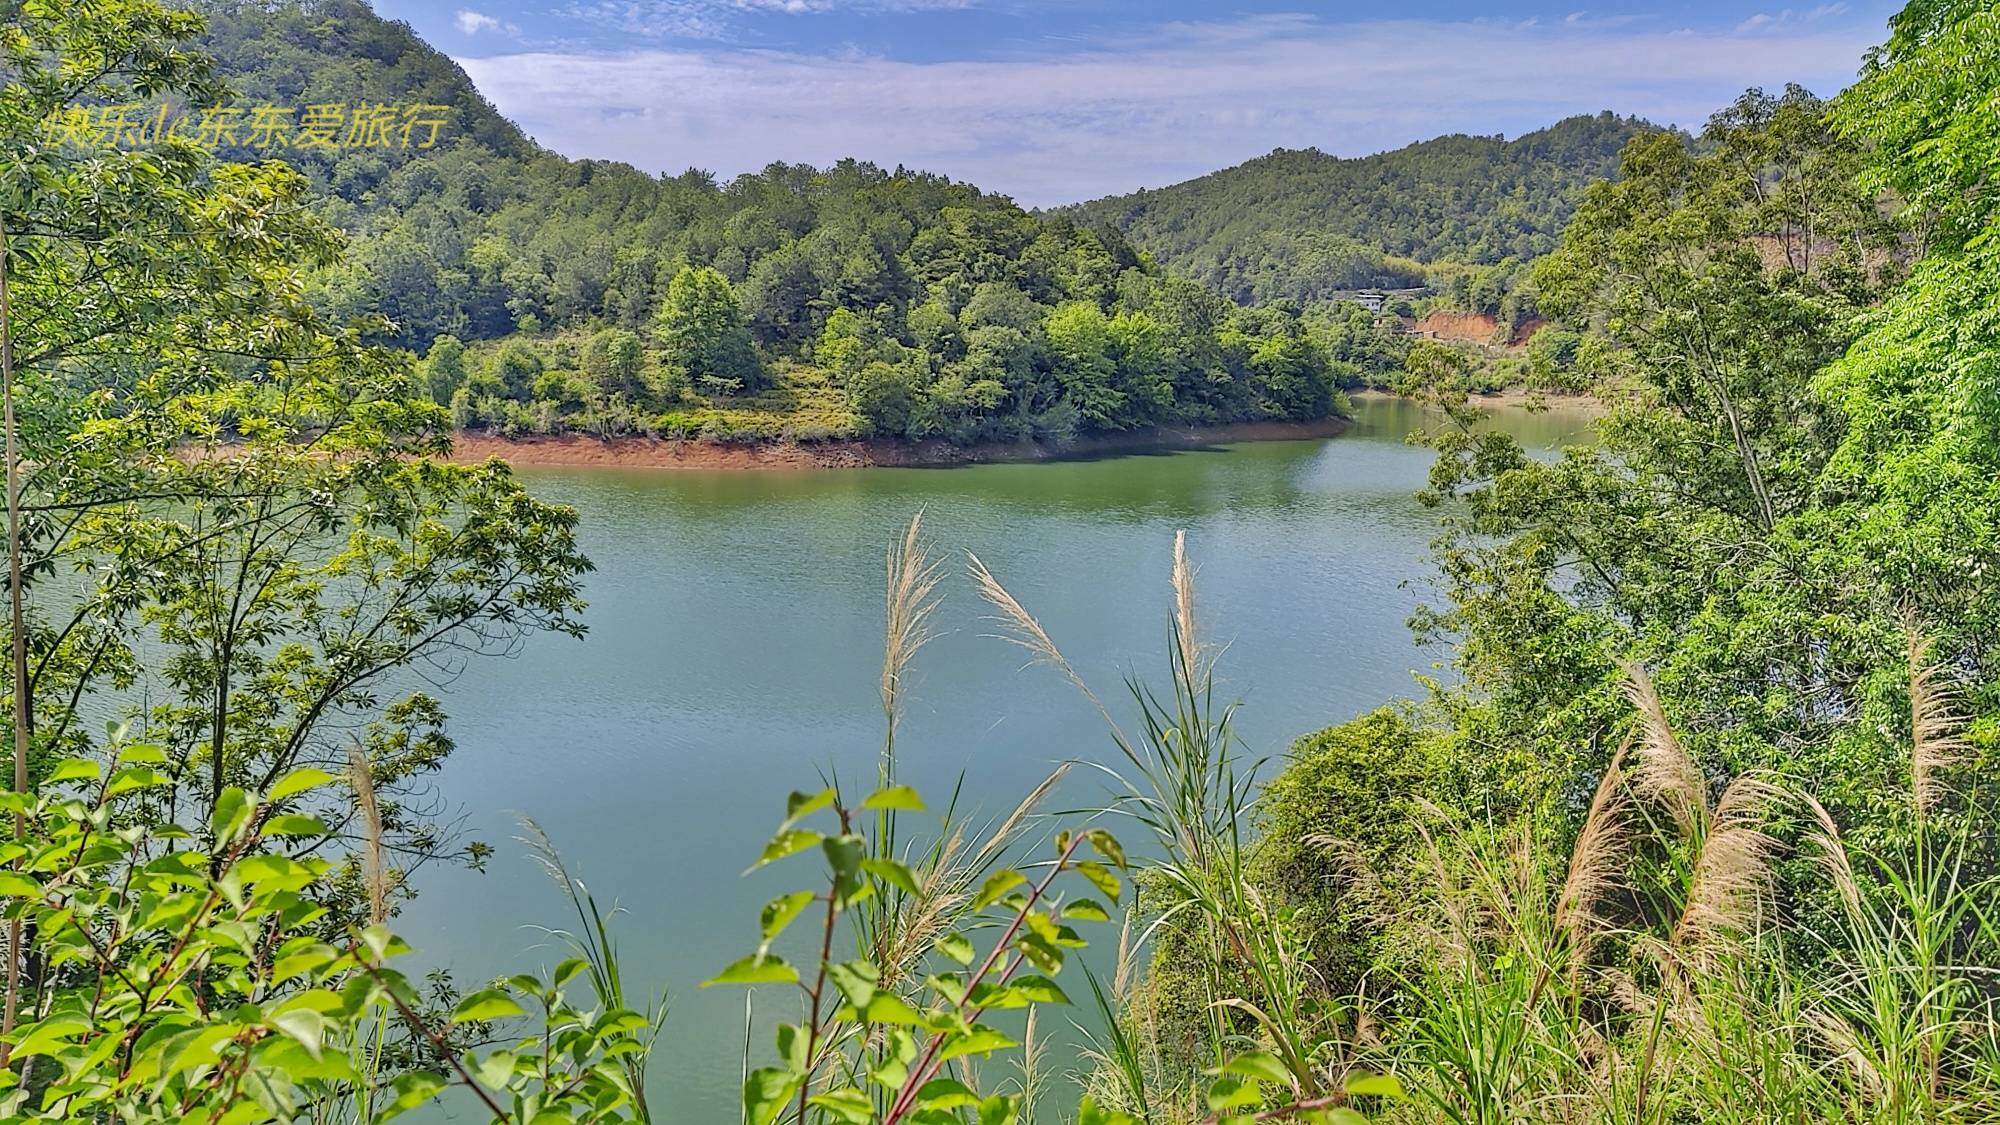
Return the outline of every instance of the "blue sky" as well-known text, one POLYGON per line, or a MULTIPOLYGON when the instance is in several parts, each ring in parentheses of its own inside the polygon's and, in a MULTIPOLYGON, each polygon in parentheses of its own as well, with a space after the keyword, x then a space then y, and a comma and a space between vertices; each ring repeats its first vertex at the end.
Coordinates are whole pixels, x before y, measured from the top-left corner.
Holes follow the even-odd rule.
POLYGON ((1517 135, 1570 115, 1608 109, 1692 127, 1747 86, 1799 82, 1827 94, 1845 84, 1897 5, 1870 0, 1784 5, 1706 1, 1675 5, 1546 6, 1514 0, 1392 0, 1371 4, 1262 0, 1216 3, 1155 0, 374 0, 381 14, 404 20, 463 64, 485 95, 544 144, 572 156, 620 159, 658 173, 701 167, 726 178, 779 160, 825 163, 846 155, 941 172, 1040 206, 1176 182, 1286 146, 1356 156, 1451 132, 1517 135))

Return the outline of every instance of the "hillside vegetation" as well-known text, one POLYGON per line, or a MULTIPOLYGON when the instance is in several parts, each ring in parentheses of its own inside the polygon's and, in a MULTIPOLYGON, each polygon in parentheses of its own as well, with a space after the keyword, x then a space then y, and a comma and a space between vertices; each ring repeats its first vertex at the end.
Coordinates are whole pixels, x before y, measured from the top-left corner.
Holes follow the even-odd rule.
POLYGON ((305 172, 351 244, 339 264, 315 277, 319 301, 332 315, 386 317, 378 338, 431 353, 423 384, 463 425, 513 433, 572 431, 754 439, 880 435, 957 441, 1067 436, 1164 424, 1320 418, 1339 408, 1336 387, 1362 378, 1287 312, 1241 310, 1135 253, 1114 230, 1025 212, 1008 199, 944 177, 847 161, 826 169, 781 164, 723 183, 698 170, 661 178, 612 161, 572 161, 536 148, 482 100, 455 64, 357 0, 208 1, 207 45, 240 99, 288 104, 431 101, 454 107, 454 126, 435 150, 225 151, 223 156, 285 159, 305 172))
MULTIPOLYGON (((1697 148, 1668 133, 1633 138, 1613 179, 1592 184, 1532 280, 1568 341, 1550 362, 1609 401, 1592 442, 1548 457, 1479 422, 1464 354, 1427 340, 1405 355, 1403 388, 1437 407, 1426 506, 1438 512, 1437 568, 1413 625, 1440 658, 1418 697, 1304 738, 1265 788, 1216 668, 1251 637, 1212 620, 1184 533, 1162 578, 1166 674, 1101 696, 1027 605, 975 556, 963 575, 999 632, 1106 721, 1102 746, 1069 748, 1103 787, 1100 810, 1042 806, 1070 763, 1015 803, 911 789, 901 726, 949 576, 918 515, 887 549, 879 668, 853 706, 880 720, 875 777, 839 777, 806 761, 770 794, 774 833, 750 863, 783 886, 752 922, 660 901, 669 925, 742 935, 742 953, 705 984, 758 990, 709 1034, 744 1046, 726 1074, 749 1125, 1499 1125, 1931 1125, 2000 1121, 2000 806, 2000 195, 1995 184, 2000 14, 1987 0, 1914 0, 1837 99, 1751 91, 1711 119, 1697 148), (1048 1064, 1041 1027, 1088 1028, 1080 1090, 1048 1064)), ((451 464, 449 411, 415 388, 412 356, 316 306, 313 281, 354 267, 311 184, 282 163, 228 163, 172 136, 151 147, 45 143, 52 116, 165 91, 205 104, 225 96, 195 44, 200 19, 154 0, 29 0, 0 12, 0 436, 6 515, 10 829, 0 843, 0 1117, 10 1122, 377 1125, 418 1109, 498 1125, 643 1125, 687 1116, 647 1063, 665 1020, 690 1018, 621 963, 622 887, 598 900, 529 825, 574 914, 543 934, 554 966, 466 987, 417 967, 393 926, 424 863, 484 864, 492 850, 455 834, 445 706, 426 689, 468 661, 587 631, 578 511, 538 499, 501 463, 451 464)), ((752 381, 765 358, 720 266, 684 264, 666 282, 650 343, 693 379, 752 381)), ((1046 310, 1016 281, 966 296, 984 328, 1043 333, 1063 368, 1112 378, 1138 314, 1077 297, 1046 310)), ((530 363, 568 339, 522 325, 487 358, 433 348, 426 377, 543 380, 530 363)), ((827 308, 812 347, 894 369, 860 312, 827 308)), ((1284 355, 1292 321, 1232 312, 1212 330, 1218 348, 1284 355)), ((695 827, 663 818, 646 858, 715 864, 695 827)), ((597 336, 574 360, 609 380, 633 371, 630 344, 597 336)), ((1127 284, 1195 293, 1138 265, 1117 274, 1127 284)))
POLYGON ((1239 303, 1319 300, 1341 290, 1423 286, 1431 263, 1490 265, 1506 259, 1530 259, 1552 250, 1586 186, 1616 172, 1618 153, 1629 140, 1653 126, 1609 113, 1571 118, 1517 138, 1448 136, 1361 158, 1338 158, 1313 149, 1280 151, 1182 184, 1101 199, 1064 210, 1081 222, 1112 227, 1167 266, 1214 287, 1239 303))

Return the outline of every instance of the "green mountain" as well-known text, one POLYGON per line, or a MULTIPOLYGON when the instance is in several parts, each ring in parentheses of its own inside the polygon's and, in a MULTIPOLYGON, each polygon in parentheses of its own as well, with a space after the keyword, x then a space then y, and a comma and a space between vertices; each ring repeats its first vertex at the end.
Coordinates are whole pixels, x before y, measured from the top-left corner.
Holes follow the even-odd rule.
POLYGON ((328 216, 350 236, 343 265, 314 283, 331 312, 386 317, 385 338, 427 352, 426 385, 466 426, 516 432, 672 433, 744 438, 878 434, 968 442, 1251 419, 1320 417, 1337 408, 1336 386, 1358 380, 1358 368, 1287 312, 1243 309, 1139 256, 1117 232, 1061 215, 1031 215, 1009 199, 942 176, 845 161, 826 169, 780 164, 722 183, 698 169, 662 178, 614 161, 570 160, 539 148, 495 112, 452 61, 358 0, 202 0, 210 24, 205 41, 243 106, 329 106, 351 126, 364 105, 435 103, 450 116, 436 146, 225 144, 230 158, 289 160, 313 180, 328 216))
POLYGON ((1174 186, 1101 199, 1064 210, 1081 223, 1109 225, 1171 268, 1215 287, 1245 304, 1285 298, 1312 301, 1338 290, 1423 284, 1423 264, 1442 261, 1481 265, 1538 256, 1552 249, 1584 186, 1615 174, 1619 150, 1636 134, 1655 126, 1609 113, 1574 117, 1514 139, 1452 135, 1361 158, 1337 158, 1313 149, 1284 150, 1174 186))
POLYGON ((1447 137, 1357 161, 1288 150, 1175 187, 1041 213, 943 176, 845 161, 826 169, 780 163, 724 183, 700 170, 659 177, 620 162, 566 159, 535 144, 485 100, 455 63, 360 0, 196 0, 210 22, 204 41, 242 107, 333 107, 336 144, 258 144, 247 134, 221 140, 230 159, 286 159, 312 180, 326 215, 350 236, 341 266, 314 280, 321 303, 340 316, 380 315, 385 340, 435 354, 425 384, 466 426, 516 432, 676 433, 731 437, 892 435, 966 442, 1267 418, 1310 418, 1337 408, 1335 389, 1376 382, 1399 366, 1404 343, 1348 305, 1312 309, 1305 319, 1268 303, 1289 297, 1309 306, 1343 288, 1435 285, 1441 302, 1519 322, 1532 314, 1532 295, 1519 296, 1513 261, 1549 249, 1583 184, 1612 172, 1618 148, 1645 124, 1609 115, 1576 118, 1518 139, 1447 137), (368 106, 431 106, 445 121, 435 145, 346 143, 368 106))

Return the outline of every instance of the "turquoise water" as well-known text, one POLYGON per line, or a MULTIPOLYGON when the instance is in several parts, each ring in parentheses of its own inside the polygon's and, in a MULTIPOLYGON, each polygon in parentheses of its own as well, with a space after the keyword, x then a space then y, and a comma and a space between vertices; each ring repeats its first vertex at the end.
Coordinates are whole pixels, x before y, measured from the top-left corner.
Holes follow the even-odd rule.
MULTIPOLYGON (((739 876, 775 826, 788 790, 818 788, 825 773, 871 778, 883 731, 876 692, 881 660, 885 548, 920 509, 931 544, 951 567, 933 641, 917 658, 899 750, 904 778, 940 801, 961 777, 966 801, 990 816, 1003 815, 1060 760, 1112 760, 1099 717, 1047 667, 1025 667, 1022 650, 1000 641, 964 574, 965 551, 976 552, 1041 621, 1100 695, 1119 703, 1126 674, 1164 679, 1173 532, 1187 530, 1206 635, 1226 645, 1219 671, 1252 756, 1280 757, 1292 738, 1417 691, 1413 678, 1440 655, 1415 648, 1404 623, 1424 594, 1435 515, 1414 502, 1431 457, 1403 437, 1429 420, 1409 403, 1365 400, 1355 427, 1339 437, 1062 463, 781 473, 692 473, 620 469, 524 470, 535 493, 581 510, 584 546, 599 568, 589 581, 588 639, 534 638, 518 658, 476 663, 443 693, 459 748, 438 782, 438 797, 460 810, 465 834, 497 848, 485 873, 426 868, 399 926, 428 960, 450 964, 462 984, 559 961, 565 954, 533 925, 563 925, 567 908, 518 840, 517 814, 533 816, 602 899, 616 902, 628 973, 672 992, 672 1013, 652 1071, 653 1101, 679 1122, 733 1122, 742 1057, 743 991, 694 986, 755 945, 757 906, 804 883, 780 868, 739 876)), ((1551 448, 1582 433, 1581 415, 1505 410, 1493 417, 1532 447, 1551 448)), ((1088 806, 1104 794, 1103 782, 1074 771, 1055 807, 1088 806)), ((776 991, 756 1003, 769 1016, 792 1002, 776 991)))

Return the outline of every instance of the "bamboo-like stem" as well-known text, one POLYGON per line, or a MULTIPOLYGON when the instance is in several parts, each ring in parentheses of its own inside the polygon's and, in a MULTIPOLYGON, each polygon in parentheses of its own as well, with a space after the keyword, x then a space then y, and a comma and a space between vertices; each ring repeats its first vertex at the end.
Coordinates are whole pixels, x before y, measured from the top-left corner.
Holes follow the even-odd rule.
MULTIPOLYGON (((982 1006, 974 1006, 967 1012, 967 1004, 975 988, 986 980, 1006 954, 1027 917, 1044 897, 1056 878, 1067 868, 1076 851, 1087 837, 1079 831, 1070 838, 1047 875, 1031 888, 1025 902, 977 969, 967 980, 964 994, 957 1005, 957 1011, 969 1022, 977 1020, 986 1009, 982 1006)), ((936 1073, 943 1061, 937 1058, 946 1036, 939 1034, 932 1036, 925 1050, 899 1090, 883 1120, 883 1125, 896 1125, 904 1120, 913 1108, 919 1091, 936 1073)), ((1011 977, 1022 959, 1017 953, 999 978, 1003 986, 1011 977)))
MULTIPOLYGON (((0 215, 0 403, 4 403, 4 455, 6 463, 6 499, 8 526, 9 610, 11 641, 10 677, 13 729, 13 790, 24 794, 28 788, 28 736, 30 711, 23 598, 23 572, 20 527, 20 479, 11 306, 7 282, 11 264, 9 239, 4 217, 0 215)), ((20 998, 23 925, 18 915, 8 922, 6 986, 4 1012, 0 1012, 0 1035, 11 1033, 16 1025, 20 998)), ((17 812, 12 833, 17 844, 25 837, 25 813, 17 812)), ((0 1041, 0 1068, 10 1060, 11 1047, 0 1041)))

